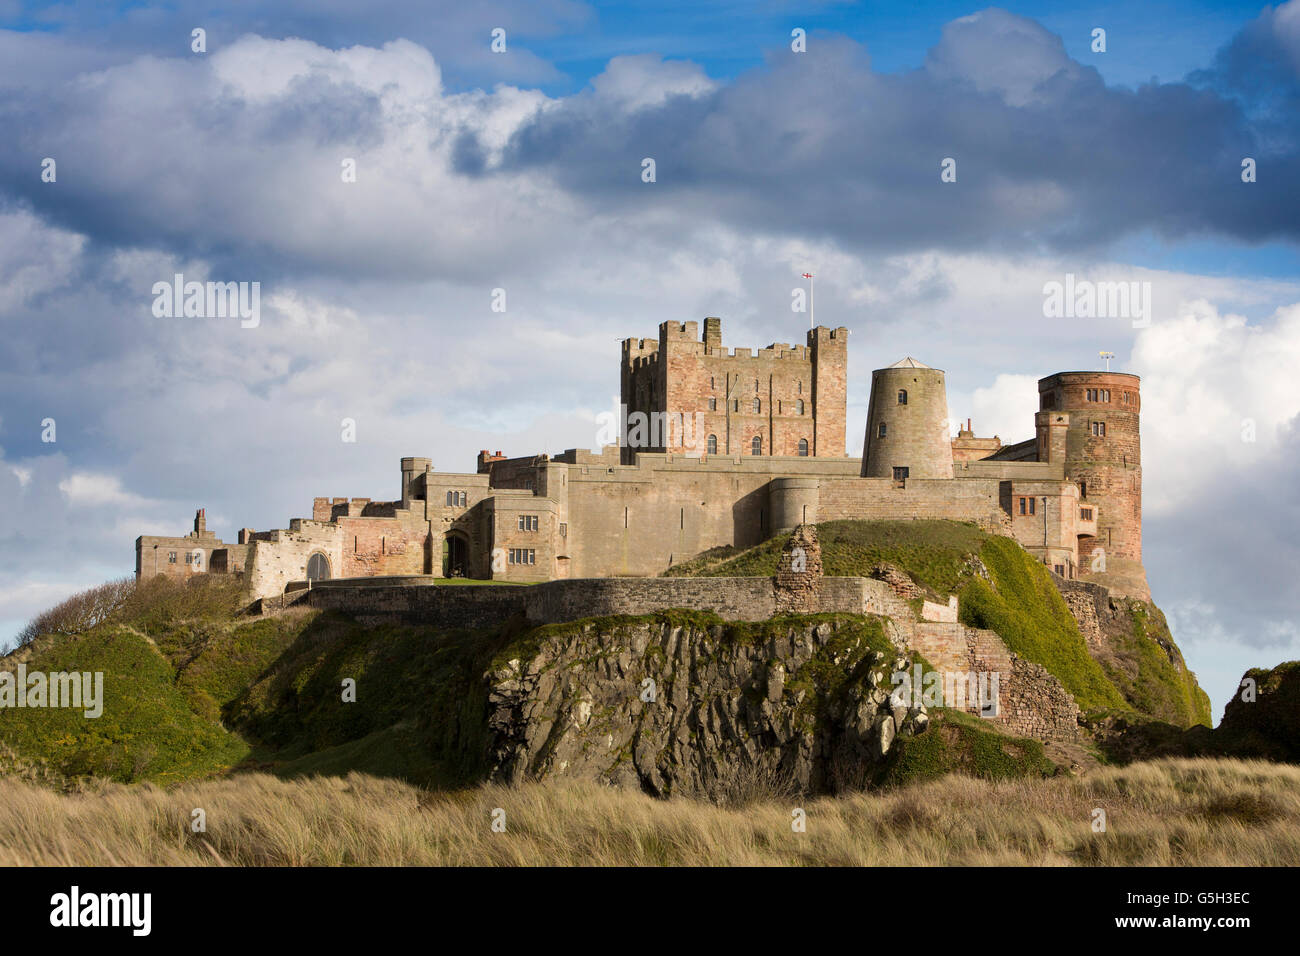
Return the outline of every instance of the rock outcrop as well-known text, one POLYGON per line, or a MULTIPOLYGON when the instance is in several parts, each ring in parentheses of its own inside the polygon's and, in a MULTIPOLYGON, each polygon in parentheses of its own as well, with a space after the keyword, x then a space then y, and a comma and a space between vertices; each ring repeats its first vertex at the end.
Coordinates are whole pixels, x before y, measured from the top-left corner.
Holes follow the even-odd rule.
POLYGON ((925 708, 891 696, 890 672, 912 666, 886 638, 878 619, 846 617, 744 626, 662 616, 655 619, 600 620, 542 630, 526 656, 511 657, 489 673, 489 777, 504 782, 572 775, 637 788, 656 795, 695 793, 723 801, 741 799, 754 785, 803 793, 862 788, 898 737, 921 733, 929 723, 925 708))
POLYGON ((1294 661, 1281 664, 1271 669, 1251 669, 1244 674, 1233 696, 1226 705, 1223 718, 1215 733, 1217 745, 1226 752, 1242 756, 1257 756, 1294 762, 1300 760, 1300 662, 1294 661))

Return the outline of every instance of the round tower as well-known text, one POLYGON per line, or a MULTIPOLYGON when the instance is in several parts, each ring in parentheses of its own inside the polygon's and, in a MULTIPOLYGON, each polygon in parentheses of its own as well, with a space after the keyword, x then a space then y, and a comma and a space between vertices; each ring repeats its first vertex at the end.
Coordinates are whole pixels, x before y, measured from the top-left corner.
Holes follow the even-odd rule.
POLYGON ((812 525, 816 523, 820 492, 820 482, 817 478, 795 477, 774 478, 769 487, 769 504, 774 534, 787 532, 802 524, 812 525))
POLYGON ((873 373, 861 475, 867 477, 902 479, 953 478, 953 463, 946 396, 945 373, 909 357, 873 373))
POLYGON ((1079 536, 1079 566, 1084 574, 1105 573, 1132 591, 1146 591, 1145 573, 1141 569, 1142 482, 1139 427, 1140 411, 1140 378, 1132 374, 1096 371, 1060 372, 1039 380, 1040 411, 1068 413, 1069 421, 1065 434, 1064 476, 1080 485, 1080 509, 1095 506, 1096 536, 1079 536))

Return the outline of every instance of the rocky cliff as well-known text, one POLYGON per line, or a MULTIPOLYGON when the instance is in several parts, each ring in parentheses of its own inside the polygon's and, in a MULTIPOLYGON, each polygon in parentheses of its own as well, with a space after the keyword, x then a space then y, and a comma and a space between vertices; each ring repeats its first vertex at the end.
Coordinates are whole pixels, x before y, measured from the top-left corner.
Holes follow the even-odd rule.
POLYGON ((744 627, 687 616, 682 618, 591 621, 546 629, 536 637, 531 658, 512 657, 489 674, 490 777, 510 783, 559 776, 591 777, 664 795, 689 791, 723 799, 752 783, 801 792, 864 786, 897 739, 924 731, 929 720, 925 707, 890 698, 890 672, 912 668, 913 663, 888 641, 878 620, 843 616, 816 621, 794 619, 744 627))

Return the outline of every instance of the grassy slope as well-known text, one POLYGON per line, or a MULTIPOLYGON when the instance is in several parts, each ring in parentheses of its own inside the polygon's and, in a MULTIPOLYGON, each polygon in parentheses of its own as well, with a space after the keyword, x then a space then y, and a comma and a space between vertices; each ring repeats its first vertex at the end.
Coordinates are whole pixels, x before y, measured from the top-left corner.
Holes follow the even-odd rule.
MULTIPOLYGON (((221 722, 221 708, 289 644, 307 619, 301 613, 256 622, 234 616, 239 591, 222 582, 199 578, 188 587, 156 581, 145 584, 115 617, 81 635, 43 637, 21 654, 29 671, 103 672, 104 703, 102 716, 88 719, 82 710, 57 708, 0 710, 0 738, 8 768, 40 766, 57 780, 93 775, 121 781, 171 782, 222 771, 247 757, 250 746, 221 722)), ((5 663, 12 670, 17 659, 5 663)))
MULTIPOLYGON (((1010 539, 986 534, 973 525, 946 521, 834 521, 817 525, 825 574, 867 576, 873 566, 882 562, 895 564, 937 597, 956 592, 960 597, 962 623, 996 631, 1014 652, 1049 669, 1074 696, 1083 710, 1127 709, 1126 701, 1089 653, 1076 623, 1045 568, 1010 539), (992 583, 984 581, 973 571, 976 557, 987 567, 992 583)), ((676 575, 737 576, 774 574, 786 537, 778 537, 738 554, 704 556, 673 569, 676 575)))
POLYGON ((1109 635, 1109 642, 1119 661, 1101 661, 1108 678, 1121 692, 1127 701, 1140 712, 1181 727, 1199 724, 1210 728, 1213 724, 1210 700, 1189 669, 1174 665, 1163 645, 1174 647, 1173 639, 1163 614, 1155 605, 1134 600, 1128 602, 1129 628, 1126 633, 1109 635))
POLYGON ((79 708, 0 709, 0 738, 20 759, 40 763, 63 776, 96 775, 124 781, 140 780, 171 781, 206 774, 241 759, 247 749, 240 739, 194 711, 184 690, 176 684, 174 666, 141 635, 124 627, 106 626, 38 651, 27 663, 28 671, 74 671, 103 672, 103 713, 98 718, 87 718, 79 708))

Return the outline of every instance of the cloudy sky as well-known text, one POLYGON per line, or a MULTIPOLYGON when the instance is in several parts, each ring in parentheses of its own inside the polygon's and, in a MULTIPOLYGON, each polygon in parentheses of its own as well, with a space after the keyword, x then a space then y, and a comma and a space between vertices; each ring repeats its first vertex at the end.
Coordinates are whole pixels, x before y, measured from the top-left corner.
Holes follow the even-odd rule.
POLYGON ((439 470, 471 471, 478 448, 525 454, 594 445, 597 415, 616 401, 619 339, 654 335, 659 322, 721 315, 728 346, 801 341, 808 317, 790 310, 799 272, 817 273, 817 321, 851 328, 849 447, 860 448, 870 370, 910 354, 947 371, 952 415, 1008 442, 1030 437, 1040 375, 1097 366, 1101 349, 1144 381, 1145 557, 1153 593, 1219 712, 1244 669, 1300 658, 1294 595, 1300 560, 1300 0, 1273 7, 1227 2, 970 5, 944 2, 895 14, 852 3, 656 3, 636 9, 574 0, 494 0, 479 4, 293 0, 280 4, 172 2, 164 9, 80 0, 52 5, 0 0, 0 641, 67 593, 133 571, 133 540, 140 533, 184 533, 201 505, 217 534, 285 526, 319 495, 396 496, 400 455, 429 455, 439 470), (156 317, 152 287, 179 272, 190 280, 260 282, 261 320, 156 317), (1150 319, 1046 317, 1043 286, 1065 278, 1150 283, 1150 319), (356 442, 341 441, 342 419, 356 420, 356 442), (943 160, 955 159, 956 182, 940 181, 943 160), (806 51, 792 50, 792 30, 806 30, 806 51), (643 159, 655 160, 655 182, 643 182, 643 159))

